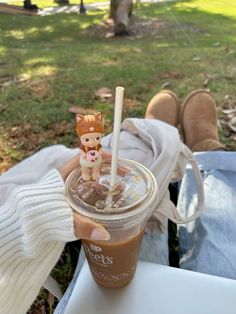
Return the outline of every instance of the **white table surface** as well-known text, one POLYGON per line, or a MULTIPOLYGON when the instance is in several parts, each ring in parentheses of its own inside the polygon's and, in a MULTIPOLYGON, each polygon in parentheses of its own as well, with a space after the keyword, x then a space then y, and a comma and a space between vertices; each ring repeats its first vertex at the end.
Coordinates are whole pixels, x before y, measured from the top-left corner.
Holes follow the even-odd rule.
POLYGON ((173 314, 236 314, 236 281, 174 268, 160 265, 143 262, 139 262, 135 276, 132 282, 124 288, 112 290, 102 288, 95 283, 89 271, 86 261, 82 268, 74 289, 66 309, 65 314, 173 314))

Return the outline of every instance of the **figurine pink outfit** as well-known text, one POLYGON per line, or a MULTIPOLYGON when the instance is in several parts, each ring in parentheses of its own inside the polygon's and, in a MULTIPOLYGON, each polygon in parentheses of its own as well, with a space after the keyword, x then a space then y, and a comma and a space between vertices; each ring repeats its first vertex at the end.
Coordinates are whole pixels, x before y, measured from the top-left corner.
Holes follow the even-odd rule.
POLYGON ((103 131, 102 118, 101 113, 97 113, 93 115, 85 115, 85 116, 78 114, 76 116, 76 129, 80 140, 80 144, 79 146, 81 150, 81 154, 80 161, 82 172, 82 176, 83 180, 90 180, 91 175, 90 174, 90 170, 92 173, 92 179, 95 180, 99 177, 100 173, 100 166, 102 162, 101 152, 102 148, 101 144, 100 144, 103 131))

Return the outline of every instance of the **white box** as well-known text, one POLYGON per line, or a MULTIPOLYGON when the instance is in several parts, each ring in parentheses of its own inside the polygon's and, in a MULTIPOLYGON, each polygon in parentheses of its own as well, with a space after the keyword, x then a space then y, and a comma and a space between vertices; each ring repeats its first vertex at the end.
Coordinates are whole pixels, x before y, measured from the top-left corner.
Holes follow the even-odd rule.
POLYGON ((110 290, 102 288, 95 283, 90 273, 87 262, 85 262, 83 266, 70 299, 66 308, 65 314, 236 314, 236 281, 219 277, 169 267, 145 262, 139 262, 135 276, 132 282, 127 286, 123 288, 110 290))

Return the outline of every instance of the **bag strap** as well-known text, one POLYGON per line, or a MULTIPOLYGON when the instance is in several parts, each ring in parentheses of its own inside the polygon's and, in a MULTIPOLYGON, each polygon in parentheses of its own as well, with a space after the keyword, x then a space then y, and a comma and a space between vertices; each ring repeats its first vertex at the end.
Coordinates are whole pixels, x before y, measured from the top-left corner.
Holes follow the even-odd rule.
POLYGON ((183 223, 187 223, 198 218, 204 209, 204 191, 202 179, 200 171, 196 160, 193 155, 192 151, 185 145, 183 144, 181 148, 181 153, 183 156, 191 165, 195 180, 197 196, 197 200, 196 209, 194 213, 189 217, 185 218, 183 218, 183 223))
POLYGON ((195 159, 191 151, 183 144, 181 144, 180 151, 179 160, 182 165, 186 165, 187 162, 191 165, 195 180, 196 186, 197 198, 196 210, 191 216, 187 217, 182 217, 180 213, 173 203, 171 202, 168 189, 167 189, 160 202, 157 209, 154 213, 154 215, 164 226, 165 217, 178 224, 183 224, 197 219, 204 209, 204 194, 203 185, 199 168, 195 159))

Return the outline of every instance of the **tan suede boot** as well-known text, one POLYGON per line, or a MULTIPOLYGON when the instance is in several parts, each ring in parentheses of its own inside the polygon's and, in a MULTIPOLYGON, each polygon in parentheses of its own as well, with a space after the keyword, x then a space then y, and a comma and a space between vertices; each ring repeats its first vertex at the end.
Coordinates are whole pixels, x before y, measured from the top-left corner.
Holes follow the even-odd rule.
POLYGON ((183 137, 185 144, 194 152, 200 151, 219 150, 225 150, 225 147, 219 141, 218 131, 217 126, 217 117, 216 104, 213 98, 210 93, 204 90, 197 90, 188 95, 182 105, 180 121, 183 137))
POLYGON ((167 90, 163 90, 158 93, 152 98, 147 107, 145 115, 145 118, 150 119, 158 119, 163 121, 176 127, 177 127, 179 123, 180 109, 180 104, 176 95, 172 92, 167 90))

